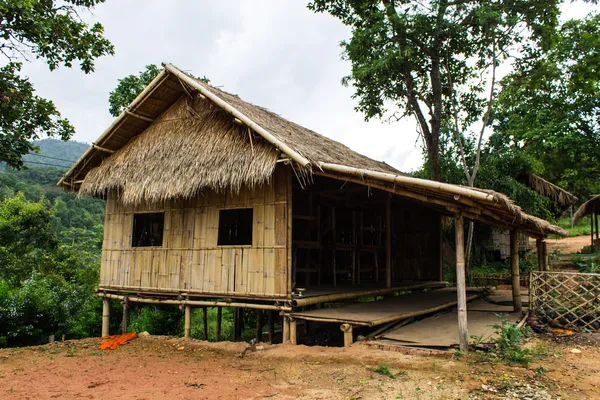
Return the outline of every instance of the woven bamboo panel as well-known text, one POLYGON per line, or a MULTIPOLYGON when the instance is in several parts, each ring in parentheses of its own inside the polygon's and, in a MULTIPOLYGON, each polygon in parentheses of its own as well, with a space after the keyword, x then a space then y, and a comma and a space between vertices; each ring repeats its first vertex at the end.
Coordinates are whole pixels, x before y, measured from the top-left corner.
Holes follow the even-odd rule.
POLYGON ((532 304, 531 308, 539 319, 549 321, 553 320, 562 325, 585 330, 600 330, 600 274, 578 273, 546 271, 532 271, 530 286, 531 300, 532 304))

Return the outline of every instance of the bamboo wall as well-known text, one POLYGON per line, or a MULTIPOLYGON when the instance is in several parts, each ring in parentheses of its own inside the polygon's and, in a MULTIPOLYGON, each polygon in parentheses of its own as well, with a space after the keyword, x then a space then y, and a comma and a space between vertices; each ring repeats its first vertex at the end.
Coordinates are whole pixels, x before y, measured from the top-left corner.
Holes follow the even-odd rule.
POLYGON ((291 212, 291 175, 287 169, 278 167, 270 184, 252 191, 243 187, 238 195, 207 192, 191 200, 175 200, 162 204, 149 204, 133 207, 125 207, 119 202, 115 193, 108 194, 99 287, 126 289, 187 292, 211 295, 274 298, 287 297, 291 291, 287 268, 291 253, 291 219, 287 217, 291 212), (251 246, 217 246, 219 210, 224 209, 253 207, 253 230, 251 246), (140 212, 157 212, 164 211, 163 247, 132 247, 133 214, 140 212))

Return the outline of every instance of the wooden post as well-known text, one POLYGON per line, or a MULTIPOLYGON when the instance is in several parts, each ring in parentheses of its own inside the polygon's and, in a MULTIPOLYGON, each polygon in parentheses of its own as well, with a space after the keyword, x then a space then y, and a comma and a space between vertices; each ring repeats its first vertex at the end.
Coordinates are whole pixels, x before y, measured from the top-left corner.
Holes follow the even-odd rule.
POLYGON ((216 332, 216 339, 215 339, 217 342, 220 341, 221 337, 222 316, 222 307, 218 307, 217 309, 217 313, 216 332))
POLYGON ((268 339, 270 344, 273 344, 274 338, 274 316, 275 312, 273 311, 269 311, 268 314, 268 339))
POLYGON ((296 345, 297 343, 297 322, 294 318, 290 318, 289 327, 289 332, 291 344, 296 345))
POLYGON ((238 341, 241 340, 241 328, 240 313, 241 309, 240 308, 236 308, 235 310, 234 308, 234 341, 238 341))
POLYGON ((519 258, 519 249, 518 234, 517 230, 510 230, 510 244, 511 266, 512 287, 512 291, 513 303, 514 312, 521 312, 522 310, 521 298, 520 283, 519 258))
POLYGON ((545 271, 549 271, 550 270, 549 253, 548 248, 548 244, 544 239, 543 241, 543 245, 544 265, 544 269, 545 271))
POLYGON ((459 213, 455 215, 456 259, 456 271, 457 293, 458 323, 460 350, 464 352, 468 352, 468 334, 467 317, 466 294, 465 269, 464 224, 463 215, 459 213))
POLYGON ((596 239, 600 238, 599 237, 598 217, 598 214, 594 212, 595 223, 595 227, 596 239))
POLYGON ((128 315, 129 301, 127 296, 124 297, 123 306, 123 311, 121 329, 122 327, 122 334, 126 334, 127 333, 128 315))
POLYGON ((208 307, 203 307, 203 326, 204 336, 204 340, 208 341, 208 322, 207 313, 208 307))
POLYGON ((186 339, 190 339, 191 337, 191 314, 192 308, 190 305, 186 305, 184 311, 185 309, 184 320, 184 338, 186 339))
POLYGON ((386 193, 385 210, 385 258, 386 280, 386 287, 389 288, 392 286, 391 261, 391 195, 388 193, 386 193))
POLYGON ((264 315, 263 310, 256 310, 256 320, 257 320, 255 336, 258 342, 262 342, 262 334, 264 323, 264 315))
POLYGON ((536 244, 538 263, 538 270, 543 272, 544 268, 544 255, 543 244, 543 240, 539 238, 536 239, 536 244))
POLYGON ((102 337, 109 336, 109 332, 110 310, 110 302, 109 298, 104 297, 103 300, 102 324, 102 337))
POLYGON ((591 213, 590 216, 591 235, 591 251, 593 254, 594 250, 594 222, 593 213, 591 213))
POLYGON ((286 343, 290 338, 290 323, 287 317, 283 315, 282 326, 282 343, 286 343))
POLYGON ((344 337, 344 347, 350 347, 353 343, 353 329, 352 325, 348 324, 343 324, 339 327, 343 333, 344 337))

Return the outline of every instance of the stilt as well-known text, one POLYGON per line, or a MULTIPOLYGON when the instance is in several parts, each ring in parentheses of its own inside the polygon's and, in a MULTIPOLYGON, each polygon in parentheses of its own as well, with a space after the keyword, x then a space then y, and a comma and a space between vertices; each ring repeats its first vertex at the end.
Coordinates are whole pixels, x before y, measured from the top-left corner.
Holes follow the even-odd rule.
POLYGON ((391 263, 391 195, 388 193, 386 193, 385 210, 385 260, 386 282, 386 287, 390 288, 392 284, 391 263))
POLYGON ((543 272, 544 268, 544 257, 543 240, 537 237, 536 241, 536 245, 538 262, 538 270, 543 272))
POLYGON ((204 340, 208 341, 208 320, 207 315, 208 311, 208 307, 203 307, 203 326, 204 336, 204 340))
POLYGON ((290 338, 290 323, 287 317, 285 316, 283 317, 282 326, 282 343, 286 343, 290 338))
POLYGON ((109 336, 109 332, 110 310, 110 301, 106 296, 103 300, 102 324, 102 337, 109 336))
POLYGON ((543 240, 543 244, 544 264, 544 271, 549 271, 550 269, 550 262, 549 257, 548 244, 546 240, 543 240))
POLYGON ((468 335, 467 318, 466 295, 465 270, 465 264, 464 229, 464 222, 462 214, 456 214, 455 218, 456 252, 456 270, 457 292, 458 324, 460 350, 464 352, 468 352, 468 335))
POLYGON ((522 310, 521 298, 520 283, 519 256, 519 252, 518 233, 516 230, 510 230, 510 244, 511 266, 512 288, 513 304, 514 312, 521 312, 522 310))
POLYGON ((186 339, 190 339, 191 337, 191 316, 192 308, 190 305, 186 305, 184 311, 185 309, 184 320, 184 338, 186 339))
POLYGON ((235 309, 234 310, 234 341, 240 341, 241 339, 241 331, 242 333, 241 324, 241 308, 237 308, 235 309))
POLYGON ((222 316, 222 307, 218 307, 217 309, 217 313, 216 332, 216 339, 215 339, 217 342, 220 341, 221 337, 222 316))
POLYGON ((594 212, 595 224, 596 239, 599 239, 599 233, 598 214, 594 212))
POLYGON ((262 334, 264 323, 264 315, 263 310, 257 310, 256 313, 256 320, 257 320, 255 336, 258 342, 262 342, 262 334))
POLYGON ((121 329, 122 327, 122 334, 127 334, 128 316, 129 301, 127 296, 124 297, 123 306, 123 311, 121 329))
POLYGON ((273 344, 274 340, 274 317, 275 311, 268 311, 268 339, 270 344, 273 344))
POLYGON ((353 343, 353 329, 352 325, 348 324, 343 324, 339 327, 343 333, 344 337, 344 347, 350 347, 353 343))
POLYGON ((296 345, 297 343, 297 322, 295 319, 291 318, 290 317, 289 327, 290 325, 289 331, 291 344, 296 345))
POLYGON ((591 237, 591 252, 594 253, 594 220, 593 213, 591 213, 590 216, 591 237))

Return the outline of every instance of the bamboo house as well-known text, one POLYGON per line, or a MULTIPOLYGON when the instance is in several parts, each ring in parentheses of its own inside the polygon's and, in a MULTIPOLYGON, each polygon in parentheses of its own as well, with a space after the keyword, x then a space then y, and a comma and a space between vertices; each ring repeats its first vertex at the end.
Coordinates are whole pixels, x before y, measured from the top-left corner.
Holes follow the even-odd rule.
MULTIPOLYGON (((443 216, 456 218, 456 258, 458 289, 451 299, 434 290, 421 293, 422 299, 413 301, 413 314, 439 306, 439 302, 459 305, 461 344, 467 340, 465 305, 468 297, 464 282, 463 219, 470 219, 537 238, 540 244, 547 233, 565 234, 560 228, 524 213, 504 195, 492 191, 464 187, 409 177, 386 164, 362 156, 341 144, 192 77, 168 63, 161 72, 66 173, 59 183, 64 189, 107 199, 100 279, 97 294, 104 298, 103 335, 108 333, 109 298, 133 302, 171 304, 185 307, 187 337, 190 327, 191 307, 230 307, 268 311, 270 336, 276 314, 282 317, 283 338, 296 342, 296 321, 340 322, 346 341, 352 342, 352 326, 374 326, 402 315, 402 306, 375 306, 359 315, 341 311, 334 317, 327 315, 323 303, 443 286, 440 224, 443 216)), ((518 258, 512 272, 518 276, 518 258)))

